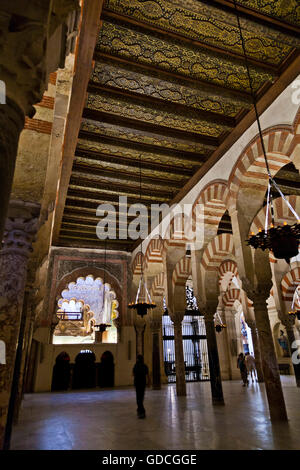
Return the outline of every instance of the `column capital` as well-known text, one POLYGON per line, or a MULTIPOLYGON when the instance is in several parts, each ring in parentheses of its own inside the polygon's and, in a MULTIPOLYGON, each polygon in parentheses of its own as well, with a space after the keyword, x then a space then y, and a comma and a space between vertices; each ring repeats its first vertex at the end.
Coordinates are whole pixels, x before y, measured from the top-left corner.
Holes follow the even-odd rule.
POLYGON ((265 301, 269 298, 272 285, 272 281, 267 280, 263 284, 263 282, 259 283, 259 285, 254 286, 247 278, 243 277, 242 280, 242 287, 243 289, 246 293, 248 298, 255 304, 262 304, 267 302, 265 301))
POLYGON ((295 316, 293 315, 284 314, 283 312, 279 311, 278 312, 278 317, 283 325, 287 328, 293 328, 295 324, 295 316))
POLYGON ((134 319, 134 325, 135 329, 139 332, 143 332, 146 326, 146 320, 143 318, 137 315, 136 315, 134 319))
POLYGON ((32 244, 35 238, 38 228, 38 218, 27 219, 23 218, 8 218, 6 221, 3 239, 2 244, 2 248, 0 252, 1 256, 5 255, 9 253, 21 255, 27 257, 33 251, 32 244))
POLYGON ((173 323, 178 325, 179 323, 181 324, 183 320, 185 313, 186 312, 177 311, 175 312, 169 312, 170 317, 173 323))
POLYGON ((153 333, 156 333, 160 331, 162 325, 162 321, 161 317, 159 318, 150 318, 150 328, 153 333))

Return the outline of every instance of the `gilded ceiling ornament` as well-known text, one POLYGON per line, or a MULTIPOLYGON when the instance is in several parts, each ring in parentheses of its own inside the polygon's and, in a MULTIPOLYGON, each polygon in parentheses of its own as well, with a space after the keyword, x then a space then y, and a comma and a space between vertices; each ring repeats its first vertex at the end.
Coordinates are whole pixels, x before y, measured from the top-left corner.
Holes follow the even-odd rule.
MULTIPOLYGON (((245 66, 235 59, 228 60, 225 55, 209 52, 201 48, 183 46, 182 42, 171 40, 163 40, 157 35, 149 35, 111 23, 104 21, 97 43, 96 48, 99 51, 122 57, 159 68, 195 78, 218 85, 234 89, 249 91, 249 86, 245 66)), ((266 81, 271 81, 275 77, 270 73, 256 67, 251 69, 255 91, 266 81)))
MULTIPOLYGON (((138 120, 165 127, 177 129, 185 131, 188 129, 188 131, 213 137, 219 137, 223 132, 232 129, 228 126, 222 125, 207 121, 196 116, 190 117, 180 114, 174 114, 168 110, 167 106, 165 107, 146 104, 140 104, 131 99, 122 97, 118 98, 103 92, 99 94, 89 93, 86 108, 105 112, 132 119, 138 120)), ((192 114, 191 109, 188 114, 192 114)))
MULTIPOLYGON (((106 3, 106 8, 121 14, 153 26, 157 26, 164 30, 171 31, 195 40, 227 50, 242 54, 242 51, 239 39, 239 31, 236 23, 230 24, 226 19, 220 20, 220 16, 206 6, 202 5, 201 11, 194 11, 175 5, 163 0, 154 0, 146 2, 142 0, 108 0, 106 3)), ((247 51, 249 56, 268 63, 279 64, 289 54, 291 47, 286 44, 279 43, 276 38, 272 39, 261 35, 259 31, 254 32, 246 30, 244 34, 247 51)))
POLYGON ((158 77, 151 76, 143 74, 131 69, 122 67, 118 64, 102 62, 96 62, 91 78, 92 81, 97 84, 126 90, 160 99, 193 107, 200 110, 209 111, 230 116, 234 116, 244 107, 249 107, 249 100, 242 98, 238 98, 233 96, 225 90, 218 94, 202 86, 186 86, 181 84, 179 80, 171 81, 162 80, 158 77))

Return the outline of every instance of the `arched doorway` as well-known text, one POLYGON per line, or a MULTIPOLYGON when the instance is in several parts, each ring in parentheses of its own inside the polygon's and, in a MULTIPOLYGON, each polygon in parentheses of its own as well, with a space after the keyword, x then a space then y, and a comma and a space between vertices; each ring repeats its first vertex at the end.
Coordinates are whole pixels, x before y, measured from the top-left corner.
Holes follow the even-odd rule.
POLYGON ((76 389, 92 388, 96 386, 96 367, 95 362, 96 358, 94 353, 89 350, 83 350, 75 357, 75 363, 73 377, 73 388, 76 389))
POLYGON ((98 374, 98 385, 101 387, 113 387, 114 385, 114 360, 113 355, 110 351, 106 351, 102 354, 101 359, 101 361, 99 365, 98 374))
POLYGON ((53 368, 52 384, 51 389, 53 391, 58 391, 67 390, 70 385, 70 359, 69 355, 65 352, 61 352, 56 358, 56 362, 53 368))

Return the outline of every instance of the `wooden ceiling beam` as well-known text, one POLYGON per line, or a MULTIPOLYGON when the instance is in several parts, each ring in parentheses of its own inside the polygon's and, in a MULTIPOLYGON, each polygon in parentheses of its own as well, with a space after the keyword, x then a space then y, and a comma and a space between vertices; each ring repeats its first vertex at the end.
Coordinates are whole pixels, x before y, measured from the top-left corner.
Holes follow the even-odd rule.
MULTIPOLYGON (((74 188, 69 188, 67 198, 73 198, 72 200, 77 200, 84 205, 84 199, 86 199, 86 203, 87 207, 94 207, 93 204, 98 205, 103 203, 107 203, 118 204, 119 200, 115 194, 108 193, 104 191, 102 192, 100 191, 96 193, 86 188, 74 188)), ((142 199, 140 199, 140 195, 136 192, 135 194, 127 196, 127 200, 128 204, 134 204, 140 201, 146 206, 156 203, 168 203, 170 199, 160 194, 158 195, 153 195, 147 194, 147 198, 142 195, 142 199)), ((120 194, 120 196, 126 196, 126 194, 120 194)), ((68 199, 66 200, 68 203, 68 199)))
POLYGON ((141 70, 145 74, 154 73, 155 75, 159 74, 161 77, 165 77, 170 80, 175 79, 181 81, 186 87, 190 83, 197 86, 203 86, 207 90, 220 96, 224 96, 224 93, 231 95, 233 99, 238 100, 240 97, 247 100, 251 103, 251 93, 244 90, 240 90, 226 87, 222 85, 215 83, 204 81, 198 78, 193 78, 186 75, 181 75, 181 74, 168 71, 165 69, 158 69, 157 67, 146 64, 137 63, 133 60, 128 59, 96 50, 94 56, 95 60, 104 58, 122 64, 134 66, 136 68, 141 70))
MULTIPOLYGON (((170 137, 181 138, 195 142, 216 146, 217 147, 220 143, 219 138, 217 138, 201 134, 168 127, 154 124, 130 118, 104 112, 102 112, 85 108, 83 112, 83 117, 107 123, 116 124, 123 126, 140 130, 143 130, 170 137)), ((221 134, 220 140, 223 140, 221 134)))
POLYGON ((217 124, 233 127, 236 125, 236 121, 235 117, 209 111, 204 111, 198 108, 177 103, 139 93, 122 89, 107 85, 100 85, 94 82, 90 82, 88 88, 88 92, 98 93, 99 92, 107 92, 118 97, 124 97, 132 99, 141 104, 149 103, 156 107, 157 106, 168 106, 168 112, 173 112, 173 114, 180 114, 187 115, 191 112, 197 117, 211 122, 212 121, 217 124))
POLYGON ((180 150, 173 148, 165 147, 157 145, 147 143, 124 139, 120 137, 115 137, 109 136, 99 133, 93 133, 81 130, 79 134, 79 138, 94 140, 95 142, 102 141, 100 142, 123 147, 127 149, 129 148, 137 151, 154 153, 158 155, 158 156, 163 155, 164 156, 180 158, 185 161, 188 161, 192 163, 197 163, 206 159, 213 150, 215 150, 216 146, 212 146, 211 144, 207 146, 208 152, 207 154, 204 154, 196 152, 180 150))
MULTIPOLYGON (((132 171, 132 172, 119 169, 114 169, 98 168, 95 166, 89 166, 79 163, 75 161, 72 172, 72 177, 79 177, 85 179, 87 175, 99 176, 99 178, 104 178, 113 179, 117 178, 121 180, 128 181, 136 180, 137 176, 139 172, 139 165, 136 166, 136 171, 132 171)), ((168 176, 164 178, 156 175, 152 176, 142 174, 142 184, 147 184, 157 186, 171 186, 175 188, 181 188, 184 184, 184 180, 177 180, 171 177, 171 171, 168 176)), ((112 179, 113 186, 115 183, 112 179)), ((188 176, 184 179, 187 180, 188 176)))
MULTIPOLYGON (((86 151, 81 149, 77 149, 75 155, 75 159, 74 164, 77 165, 77 157, 81 157, 79 158, 88 160, 86 159, 92 160, 99 163, 104 162, 111 163, 128 166, 136 169, 139 168, 139 160, 127 158, 119 155, 108 154, 104 154, 99 152, 93 151, 86 151)), ((192 170, 184 168, 179 165, 170 165, 142 160, 142 168, 144 169, 158 171, 164 173, 170 174, 174 173, 177 174, 179 170, 181 175, 192 176, 193 172, 192 170)), ((195 168, 200 167, 204 160, 203 158, 202 162, 198 162, 198 164, 195 164, 195 168)))
MULTIPOLYGON (((139 186, 130 186, 130 181, 128 185, 118 183, 113 185, 112 183, 105 181, 93 181, 89 179, 84 179, 83 177, 77 178, 72 175, 70 181, 70 185, 76 186, 77 188, 88 189, 98 189, 103 192, 104 191, 114 191, 121 195, 125 195, 135 193, 139 194, 139 186)), ((175 191, 170 191, 159 189, 156 190, 142 187, 142 191, 147 194, 155 197, 160 195, 167 199, 173 199, 175 191)))
MULTIPOLYGON (((214 46, 199 40, 192 39, 180 34, 154 26, 142 21, 138 21, 131 17, 117 13, 103 7, 102 14, 103 20, 110 19, 116 20, 125 23, 142 28, 147 32, 152 33, 157 33, 163 36, 188 45, 189 47, 200 48, 219 55, 226 56, 227 58, 231 58, 236 61, 244 62, 244 55, 230 50, 230 49, 214 46)), ((250 64, 263 70, 274 73, 276 76, 278 73, 278 66, 267 63, 249 56, 248 60, 250 64)))
MULTIPOLYGON (((237 3, 237 9, 244 17, 253 21, 258 21, 263 24, 279 30, 284 33, 288 32, 299 38, 300 32, 300 27, 287 22, 268 15, 249 7, 237 3)), ((235 11, 235 6, 233 0, 201 0, 211 6, 213 3, 215 7, 216 6, 223 7, 222 9, 226 11, 235 11)))

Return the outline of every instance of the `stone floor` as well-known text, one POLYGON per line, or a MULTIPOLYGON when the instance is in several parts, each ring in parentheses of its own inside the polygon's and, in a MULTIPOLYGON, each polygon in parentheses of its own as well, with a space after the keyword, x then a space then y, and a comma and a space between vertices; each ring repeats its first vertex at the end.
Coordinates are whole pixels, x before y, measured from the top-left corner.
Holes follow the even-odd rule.
POLYGON ((179 450, 210 449, 300 449, 300 389, 296 388, 293 377, 282 377, 282 381, 289 419, 288 423, 272 425, 269 418, 264 386, 260 384, 252 384, 247 388, 243 388, 239 382, 222 382, 226 407, 213 407, 211 403, 210 386, 208 382, 187 384, 187 397, 177 397, 174 385, 165 386, 159 391, 147 390, 145 400, 147 415, 146 420, 139 420, 136 416, 135 393, 133 388, 117 388, 110 390, 99 390, 59 393, 27 394, 23 402, 19 423, 14 428, 11 449, 34 450, 76 450, 134 450, 141 449, 150 450, 175 449, 179 450))

